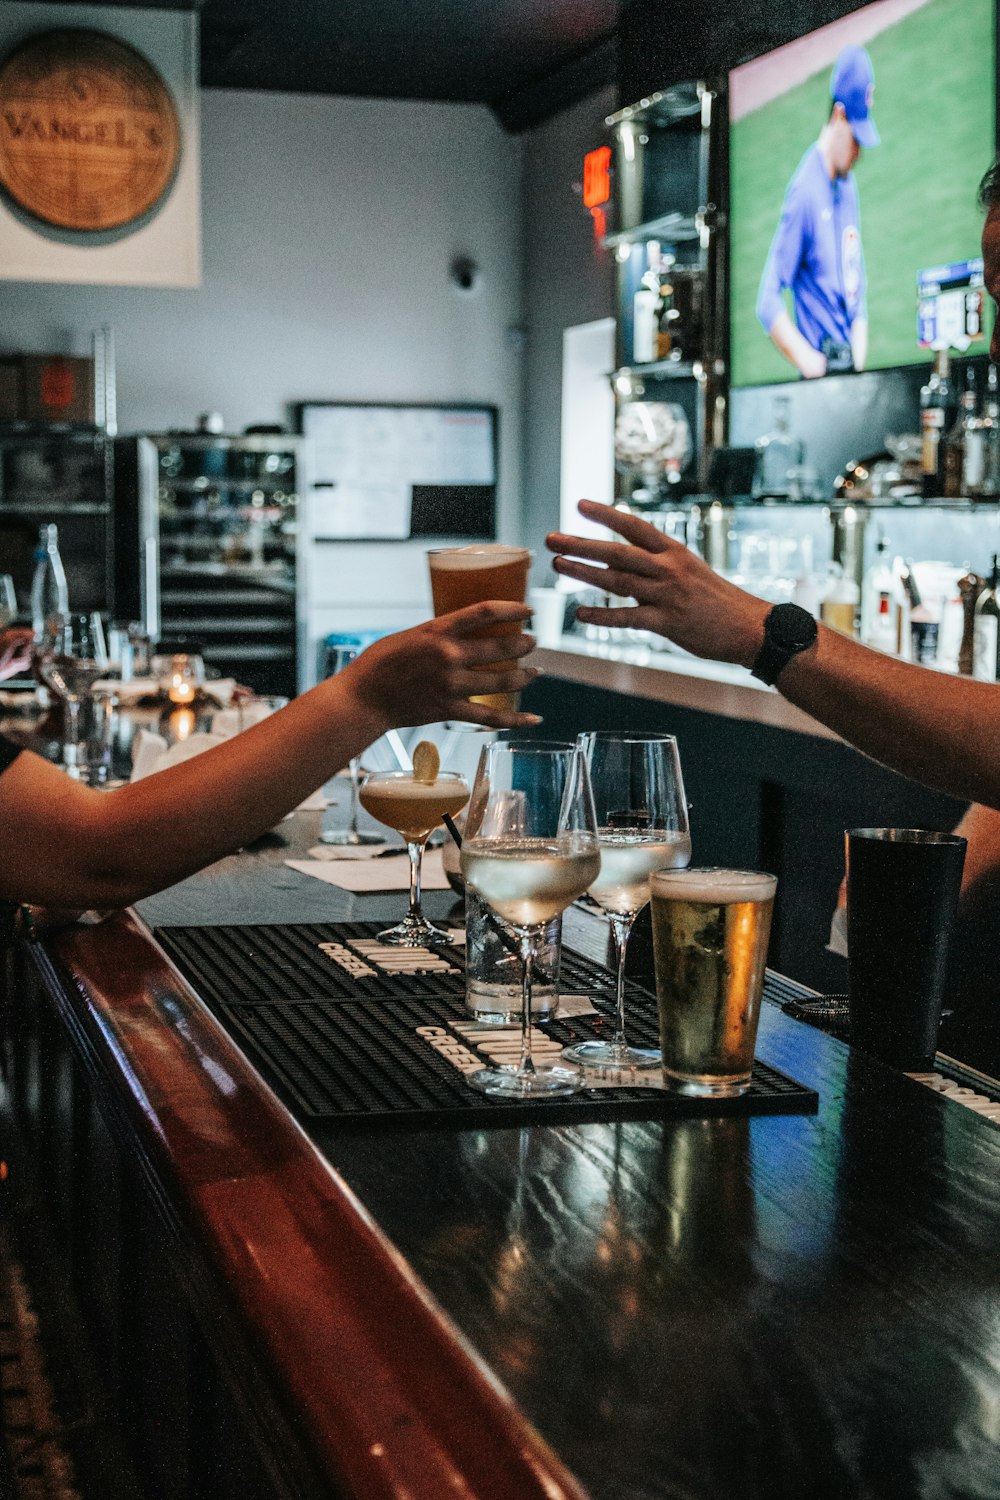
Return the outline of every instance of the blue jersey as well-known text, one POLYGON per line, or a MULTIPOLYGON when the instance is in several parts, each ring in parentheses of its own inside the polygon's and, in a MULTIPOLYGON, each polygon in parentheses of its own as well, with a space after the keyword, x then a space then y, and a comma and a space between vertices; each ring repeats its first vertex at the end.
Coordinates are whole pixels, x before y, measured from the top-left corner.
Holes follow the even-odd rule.
POLYGON ((768 334, 784 306, 781 293, 787 287, 792 292, 796 325, 811 346, 820 351, 826 338, 848 345, 853 321, 866 317, 866 278, 860 236, 858 195, 854 176, 830 179, 818 145, 813 145, 805 154, 787 188, 779 222, 762 277, 757 304, 757 316, 768 334))

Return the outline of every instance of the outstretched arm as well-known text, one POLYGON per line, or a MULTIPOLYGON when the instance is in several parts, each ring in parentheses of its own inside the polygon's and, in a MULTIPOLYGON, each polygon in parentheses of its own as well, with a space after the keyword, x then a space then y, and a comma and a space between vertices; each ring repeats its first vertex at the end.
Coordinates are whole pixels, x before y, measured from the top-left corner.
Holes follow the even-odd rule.
MULTIPOLYGON (((790 662, 779 678, 780 693, 868 755, 903 774, 956 796, 1000 809, 1000 687, 933 671, 889 658, 820 625, 817 642, 790 662)), ((608 592, 637 599, 636 606, 617 609, 581 608, 577 615, 583 622, 644 628, 665 635, 696 655, 751 666, 762 644, 764 621, 771 606, 726 582, 693 553, 638 518, 592 502, 580 502, 581 513, 589 520, 603 524, 630 543, 584 539, 554 532, 547 540, 557 571, 608 592)))
POLYGON ((63 908, 123 905, 167 886, 259 836, 357 754, 391 727, 454 718, 494 727, 529 727, 538 722, 534 715, 499 711, 468 702, 470 695, 523 689, 538 673, 529 667, 497 672, 488 666, 499 658, 516 661, 534 648, 531 636, 481 636, 492 627, 522 624, 530 614, 526 606, 507 601, 469 607, 374 643, 353 664, 258 725, 202 755, 122 788, 101 792, 82 786, 36 755, 23 752, 0 778, 0 818, 5 852, 0 864, 0 898, 63 908))

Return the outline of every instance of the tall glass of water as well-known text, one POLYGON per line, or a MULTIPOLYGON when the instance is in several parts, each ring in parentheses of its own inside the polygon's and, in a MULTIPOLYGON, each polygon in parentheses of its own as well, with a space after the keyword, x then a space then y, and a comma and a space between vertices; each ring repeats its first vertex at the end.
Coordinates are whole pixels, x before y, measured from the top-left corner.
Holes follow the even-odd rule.
POLYGON ((467 885, 515 931, 522 964, 521 1019, 521 1054, 517 1067, 485 1068, 469 1081, 487 1095, 508 1098, 552 1097, 576 1092, 582 1081, 577 1070, 562 1065, 540 1066, 533 1061, 531 1043, 531 994, 533 966, 540 942, 550 921, 590 886, 601 868, 595 817, 585 756, 579 747, 528 742, 497 742, 484 748, 470 801, 461 856, 461 869, 467 885))
POLYGON ((594 798, 601 858, 599 871, 588 892, 608 914, 614 941, 617 967, 615 1028, 611 1039, 583 1041, 567 1049, 564 1056, 579 1064, 623 1071, 660 1067, 660 1051, 628 1045, 625 1022, 625 959, 634 918, 650 899, 650 876, 655 870, 685 868, 691 857, 689 822, 677 743, 673 735, 601 732, 580 735, 579 743, 587 761, 594 798))

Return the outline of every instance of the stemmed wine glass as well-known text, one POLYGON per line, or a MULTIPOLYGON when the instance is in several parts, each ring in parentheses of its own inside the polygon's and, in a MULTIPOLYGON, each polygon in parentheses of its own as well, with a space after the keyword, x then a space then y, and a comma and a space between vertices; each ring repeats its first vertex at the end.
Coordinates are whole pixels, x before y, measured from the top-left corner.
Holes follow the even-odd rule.
POLYGON ((38 660, 38 669, 43 681, 64 704, 66 717, 64 729, 62 763, 70 777, 78 779, 85 773, 80 761, 79 724, 81 704, 89 694, 92 686, 108 669, 108 658, 100 614, 54 614, 47 621, 38 660))
POLYGON ((436 753, 431 776, 419 776, 418 755, 415 751, 413 771, 370 772, 361 782, 360 800, 367 812, 379 821, 397 830, 405 838, 410 865, 409 902, 407 913, 400 923, 377 934, 377 942, 391 946, 422 947, 450 944, 453 940, 450 934, 434 926, 424 917, 421 907, 421 872, 423 852, 431 832, 442 823, 445 815, 453 816, 461 811, 469 797, 468 783, 459 773, 438 770, 436 753))
POLYGON ((563 1055, 574 1063, 626 1071, 660 1066, 660 1051, 629 1046, 626 1038, 624 1001, 626 950, 635 917, 650 899, 650 875, 654 870, 687 867, 691 853, 689 823, 677 744, 674 736, 595 732, 580 735, 578 745, 587 762, 593 791, 600 847, 600 869, 588 892, 608 914, 615 946, 617 977, 615 1029, 610 1040, 588 1040, 569 1047, 563 1055))
MULTIPOLYGON (((320 841, 325 844, 351 847, 384 844, 385 836, 376 831, 360 830, 358 824, 360 767, 359 757, 354 757, 348 762, 351 788, 350 813, 346 828, 324 829, 320 834, 320 841)), ((342 670, 355 660, 362 650, 362 646, 360 642, 354 644, 343 644, 331 649, 328 659, 329 675, 333 675, 342 670)))
POLYGON ((487 1095, 505 1098, 551 1097, 573 1093, 583 1084, 579 1071, 561 1066, 535 1065, 531 1053, 531 999, 532 971, 538 946, 548 923, 592 884, 601 868, 595 817, 585 756, 579 747, 539 742, 496 742, 483 749, 471 798, 461 853, 461 869, 466 882, 516 932, 522 961, 521 1054, 517 1068, 485 1068, 468 1080, 487 1095))

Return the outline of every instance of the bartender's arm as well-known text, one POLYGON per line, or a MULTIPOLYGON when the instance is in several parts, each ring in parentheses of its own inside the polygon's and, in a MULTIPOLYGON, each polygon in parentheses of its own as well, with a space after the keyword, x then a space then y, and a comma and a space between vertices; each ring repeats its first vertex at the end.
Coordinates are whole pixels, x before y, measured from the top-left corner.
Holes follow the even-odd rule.
MULTIPOLYGON (((1000 809, 1000 687, 936 672, 882 655, 820 625, 815 643, 789 661, 776 683, 781 694, 873 758, 903 774, 962 799, 1000 809)), ((577 616, 585 623, 640 627, 666 636, 695 655, 751 667, 764 641, 764 623, 772 606, 731 585, 682 544, 662 535, 646 522, 592 502, 580 502, 585 519, 607 526, 632 545, 555 533, 547 539, 558 572, 605 591, 637 599, 635 606, 616 609, 580 608, 577 616)))

